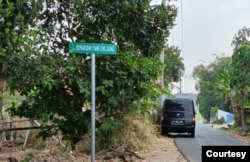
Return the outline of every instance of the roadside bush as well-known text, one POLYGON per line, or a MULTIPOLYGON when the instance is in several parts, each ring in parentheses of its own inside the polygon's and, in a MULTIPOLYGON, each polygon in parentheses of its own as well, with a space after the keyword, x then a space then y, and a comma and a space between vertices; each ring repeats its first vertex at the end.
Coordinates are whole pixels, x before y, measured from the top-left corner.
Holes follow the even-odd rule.
POLYGON ((110 119, 104 118, 106 119, 102 119, 100 125, 101 123, 101 125, 96 133, 97 149, 104 149, 108 148, 111 149, 115 147, 116 143, 116 136, 120 134, 120 133, 123 128, 123 124, 122 120, 118 120, 110 119))
MULTIPOLYGON (((150 119, 144 116, 137 115, 128 115, 118 121, 119 120, 108 120, 102 121, 102 126, 97 129, 96 136, 96 151, 98 152, 106 149, 110 150, 115 149, 119 147, 128 145, 136 150, 138 150, 146 152, 150 150, 158 148, 159 141, 158 137, 159 133, 157 129, 157 125, 153 123, 150 119)), ((78 144, 78 151, 83 152, 89 151, 90 145, 91 134, 87 134, 89 135, 84 136, 83 140, 78 144)))
POLYGON ((213 124, 222 124, 226 123, 224 117, 221 118, 213 122, 213 124))
POLYGON ((137 115, 130 115, 132 116, 128 116, 124 117, 123 122, 124 120, 124 126, 122 131, 121 132, 117 132, 117 144, 125 146, 125 145, 129 145, 137 150, 143 151, 147 151, 153 148, 157 148, 158 142, 158 134, 157 125, 153 123, 150 119, 144 116, 137 115))

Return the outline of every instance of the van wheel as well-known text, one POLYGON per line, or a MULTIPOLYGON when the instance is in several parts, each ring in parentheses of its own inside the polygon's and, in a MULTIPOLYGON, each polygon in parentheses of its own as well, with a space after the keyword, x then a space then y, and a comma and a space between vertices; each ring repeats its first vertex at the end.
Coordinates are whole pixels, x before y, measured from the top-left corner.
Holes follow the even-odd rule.
POLYGON ((191 137, 193 137, 194 139, 195 135, 195 129, 194 129, 189 133, 191 133, 191 137))
POLYGON ((161 128, 161 135, 166 136, 168 135, 168 132, 163 128, 161 128))

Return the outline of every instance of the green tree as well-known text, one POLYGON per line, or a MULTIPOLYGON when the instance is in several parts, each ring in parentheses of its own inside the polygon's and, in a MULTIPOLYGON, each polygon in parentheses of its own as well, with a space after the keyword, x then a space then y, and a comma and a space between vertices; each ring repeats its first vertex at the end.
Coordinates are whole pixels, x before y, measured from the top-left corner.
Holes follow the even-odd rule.
POLYGON ((210 110, 211 117, 214 118, 215 118, 218 112, 218 108, 216 107, 212 107, 210 110))
POLYGON ((247 113, 249 111, 248 109, 250 104, 249 93, 249 85, 248 72, 247 72, 249 67, 247 63, 250 57, 249 53, 250 39, 249 41, 250 28, 249 28, 243 27, 245 28, 240 29, 237 34, 236 33, 233 39, 232 44, 234 48, 234 50, 232 58, 230 84, 230 89, 231 87, 233 93, 233 97, 232 98, 235 103, 236 107, 235 110, 237 110, 237 116, 240 116, 241 122, 242 127, 243 125, 243 134, 246 134, 247 130, 247 118, 249 117, 247 113))
MULTIPOLYGON (((161 94, 166 93, 155 81, 163 71, 163 66, 159 60, 159 56, 165 41, 169 34, 169 29, 173 27, 173 22, 176 16, 177 12, 175 7, 171 5, 150 6, 148 0, 127 0, 122 2, 117 0, 107 1, 98 0, 96 1, 85 1, 79 0, 71 1, 67 0, 65 1, 44 1, 41 8, 35 6, 39 4, 34 0, 28 7, 33 12, 25 13, 26 15, 33 14, 33 22, 27 22, 27 29, 22 32, 18 37, 10 37, 11 38, 9 51, 10 55, 6 55, 6 50, 1 51, 3 60, 8 63, 8 69, 6 75, 8 86, 13 93, 18 92, 26 98, 20 106, 13 104, 9 111, 13 115, 21 116, 40 120, 43 124, 43 129, 40 134, 44 137, 48 137, 61 131, 64 139, 71 140, 73 150, 77 142, 89 131, 90 117, 89 113, 90 85, 90 62, 86 60, 86 55, 80 55, 68 54, 68 41, 97 42, 117 42, 119 52, 117 56, 97 56, 96 61, 96 107, 98 114, 98 124, 100 132, 106 132, 105 130, 110 130, 105 123, 119 123, 123 116, 132 112, 147 112, 149 108, 156 106, 154 105, 146 105, 140 102, 145 102, 154 100, 161 94), (15 38, 18 38, 18 41, 11 40, 15 38), (36 14, 32 13, 36 10, 36 14)), ((9 12, 15 16, 14 11, 7 8, 3 8, 3 12, 9 12)), ((18 8, 18 3, 12 3, 14 8, 18 8)), ((111 138, 110 134, 106 134, 107 138, 111 138)), ((13 33, 15 26, 9 32, 13 33)))
POLYGON ((246 43, 235 49, 232 58, 232 65, 231 86, 235 93, 237 97, 235 98, 237 102, 239 107, 241 108, 241 113, 242 125, 244 129, 243 134, 246 134, 248 128, 247 127, 247 123, 246 108, 250 108, 250 97, 249 99, 250 93, 250 80, 248 79, 250 76, 249 72, 250 64, 249 66, 250 54, 250 44, 246 43))
POLYGON ((6 72, 9 66, 9 61, 12 57, 18 53, 15 49, 16 46, 20 45, 19 39, 26 30, 30 27, 34 27, 35 23, 35 17, 37 16, 38 12, 37 12, 41 6, 40 3, 36 3, 39 1, 33 0, 18 0, 20 1, 12 0, 3 0, 1 1, 0 2, 0 34, 0 82, 1 80, 0 87, 1 91, 0 92, 0 119, 3 118, 2 112, 3 104, 3 94, 4 84, 1 84, 6 81, 6 76, 7 76, 6 72))
POLYGON ((250 43, 249 36, 250 38, 250 28, 244 27, 241 29, 238 30, 240 31, 236 32, 238 33, 234 35, 232 42, 232 46, 235 48, 237 48, 241 46, 246 43, 250 43))
POLYGON ((214 79, 214 78, 211 71, 206 67, 204 65, 200 65, 194 68, 193 76, 196 78, 199 78, 197 88, 199 91, 199 93, 197 97, 197 101, 196 101, 199 106, 199 111, 204 118, 205 119, 208 121, 210 121, 210 111, 211 107, 215 107, 216 106, 213 101, 214 101, 214 97, 208 92, 213 88, 211 86, 205 83, 205 81, 213 81, 214 79))
POLYGON ((177 48, 179 47, 170 46, 172 47, 166 47, 164 50, 165 53, 164 58, 164 66, 165 64, 164 73, 164 85, 167 86, 168 86, 168 84, 172 82, 176 82, 180 80, 183 73, 185 69, 184 65, 183 60, 180 55, 181 51, 177 48))
POLYGON ((209 121, 210 117, 210 112, 212 107, 217 107, 220 109, 227 111, 231 111, 231 101, 228 95, 231 93, 229 86, 229 70, 231 59, 227 57, 219 57, 217 56, 214 62, 209 65, 206 68, 204 65, 200 65, 196 67, 195 67, 194 71, 193 76, 199 80, 198 85, 197 87, 200 92, 198 95, 197 100, 198 105, 199 103, 199 110, 205 119, 209 121))
POLYGON ((237 102, 236 102, 237 97, 234 95, 234 91, 231 86, 230 83, 231 85, 232 66, 231 67, 232 62, 232 58, 230 57, 223 57, 225 58, 221 58, 217 59, 222 61, 219 62, 221 62, 217 68, 217 82, 212 83, 208 83, 211 85, 215 88, 221 91, 221 93, 224 97, 224 99, 220 101, 229 104, 224 104, 228 107, 227 108, 223 110, 229 111, 232 111, 235 117, 235 121, 234 125, 236 126, 240 126, 242 125, 241 116, 239 112, 239 106, 237 102))

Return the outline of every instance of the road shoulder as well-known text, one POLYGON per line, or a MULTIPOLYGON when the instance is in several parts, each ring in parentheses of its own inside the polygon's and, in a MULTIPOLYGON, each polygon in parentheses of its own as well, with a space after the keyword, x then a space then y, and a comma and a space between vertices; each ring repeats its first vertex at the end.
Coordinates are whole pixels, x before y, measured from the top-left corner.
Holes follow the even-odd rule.
POLYGON ((172 138, 162 136, 160 137, 159 138, 159 148, 156 150, 149 153, 145 155, 145 162, 187 162, 187 161, 184 157, 179 151, 174 142, 174 139, 172 138))

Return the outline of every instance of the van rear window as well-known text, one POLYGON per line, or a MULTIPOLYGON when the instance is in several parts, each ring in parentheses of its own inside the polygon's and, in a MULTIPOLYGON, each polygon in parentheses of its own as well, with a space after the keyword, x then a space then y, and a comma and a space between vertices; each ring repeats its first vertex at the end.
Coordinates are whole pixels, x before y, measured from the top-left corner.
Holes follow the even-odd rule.
POLYGON ((192 111, 193 107, 193 104, 191 100, 175 100, 171 99, 173 100, 166 99, 164 105, 164 109, 171 110, 186 111, 192 111))

